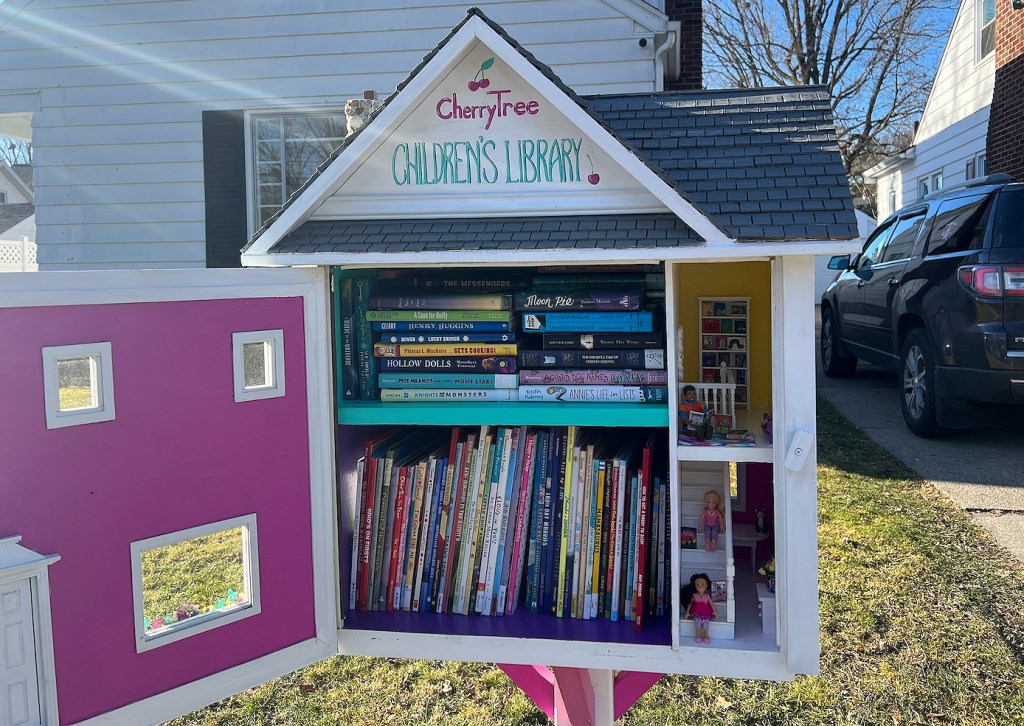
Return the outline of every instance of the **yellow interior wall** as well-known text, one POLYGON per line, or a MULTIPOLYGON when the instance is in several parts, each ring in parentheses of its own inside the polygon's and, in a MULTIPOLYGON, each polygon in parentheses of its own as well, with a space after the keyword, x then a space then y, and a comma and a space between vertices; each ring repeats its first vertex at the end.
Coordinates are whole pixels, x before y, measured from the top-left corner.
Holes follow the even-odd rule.
MULTIPOLYGON (((698 297, 737 297, 750 299, 748 311, 748 368, 750 404, 752 408, 771 409, 771 271, 770 262, 717 263, 688 263, 676 265, 674 282, 676 287, 677 319, 683 327, 684 370, 683 377, 686 382, 698 382, 700 378, 700 338, 701 332, 698 297)), ((675 332, 670 330, 669 337, 674 340, 675 332)))

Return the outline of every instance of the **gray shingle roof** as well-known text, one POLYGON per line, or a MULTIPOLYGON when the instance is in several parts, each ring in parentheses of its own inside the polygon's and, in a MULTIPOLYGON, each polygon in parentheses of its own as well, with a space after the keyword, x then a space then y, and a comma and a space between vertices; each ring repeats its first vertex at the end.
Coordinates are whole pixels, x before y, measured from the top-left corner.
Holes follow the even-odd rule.
POLYGON ((33 167, 29 164, 14 164, 11 167, 14 172, 29 189, 33 189, 33 167))
POLYGON ((424 251, 499 249, 606 248, 625 249, 671 247, 700 244, 700 238, 674 214, 616 216, 517 217, 481 219, 448 219, 329 221, 311 221, 304 224, 280 241, 272 250, 276 253, 292 253, 343 252, 348 253, 375 252, 386 253, 424 251))
POLYGON ((33 214, 35 206, 31 203, 15 203, 13 204, 0 204, 0 233, 5 232, 33 214))

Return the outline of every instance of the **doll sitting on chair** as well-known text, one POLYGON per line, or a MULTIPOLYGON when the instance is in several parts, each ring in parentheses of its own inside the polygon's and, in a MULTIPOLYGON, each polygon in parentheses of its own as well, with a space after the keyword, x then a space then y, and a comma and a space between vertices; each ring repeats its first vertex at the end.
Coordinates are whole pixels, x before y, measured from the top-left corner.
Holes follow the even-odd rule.
POLYGON ((717 541, 719 533, 724 530, 725 522, 725 516, 720 493, 715 490, 710 490, 704 494, 704 509, 699 520, 697 529, 704 531, 704 550, 710 552, 717 552, 717 541))

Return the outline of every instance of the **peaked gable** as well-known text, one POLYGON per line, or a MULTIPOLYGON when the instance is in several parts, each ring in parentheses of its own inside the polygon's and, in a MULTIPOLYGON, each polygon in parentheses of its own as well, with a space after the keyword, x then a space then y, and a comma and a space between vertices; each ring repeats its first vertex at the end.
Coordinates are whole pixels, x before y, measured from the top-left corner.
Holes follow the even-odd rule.
POLYGON ((244 251, 250 256, 262 255, 305 221, 323 219, 405 218, 618 213, 674 213, 706 242, 727 242, 729 238, 722 228, 683 196, 582 106, 582 101, 475 8, 384 105, 374 118, 328 161, 244 251))

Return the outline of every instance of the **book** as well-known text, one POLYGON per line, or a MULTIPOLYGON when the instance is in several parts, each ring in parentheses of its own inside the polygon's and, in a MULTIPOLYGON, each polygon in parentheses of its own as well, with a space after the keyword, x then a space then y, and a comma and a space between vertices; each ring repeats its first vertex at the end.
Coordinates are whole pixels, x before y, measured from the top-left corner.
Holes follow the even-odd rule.
POLYGON ((558 349, 589 349, 662 348, 666 347, 663 333, 591 333, 543 333, 541 339, 543 348, 547 350, 558 349))
POLYGON ((684 527, 686 526, 680 528, 680 547, 683 549, 697 549, 697 531, 695 527, 684 527))
POLYGON ((446 583, 449 573, 449 557, 451 549, 451 541, 453 505, 456 499, 456 489, 461 472, 466 443, 459 440, 460 434, 460 427, 452 427, 449 452, 449 466, 446 475, 444 492, 442 496, 441 515, 439 526, 437 557, 434 563, 437 575, 434 580, 430 600, 430 610, 438 613, 443 612, 443 602, 446 583))
POLYGON ((612 570, 610 601, 610 620, 618 621, 620 614, 620 593, 624 577, 622 565, 624 557, 624 535, 629 535, 625 527, 627 522, 625 515, 625 508, 628 501, 628 480, 625 461, 621 456, 617 458, 615 469, 615 480, 616 493, 614 542, 610 559, 610 566, 612 570))
POLYGON ((373 346, 373 355, 378 358, 393 357, 430 357, 453 356, 469 357, 486 356, 515 356, 519 350, 516 343, 500 343, 496 344, 476 343, 403 344, 376 343, 373 346))
POLYGON ((419 271, 411 275, 406 270, 388 270, 380 273, 381 278, 389 284, 393 282, 403 290, 412 289, 428 291, 432 293, 490 292, 509 291, 529 284, 533 276, 529 269, 513 269, 497 271, 485 269, 466 270, 448 269, 433 275, 430 271, 419 271))
POLYGON ((444 357, 402 358, 375 358, 382 372, 402 371, 445 372, 512 373, 517 371, 517 362, 515 357, 444 357))
POLYGON ((590 350, 571 350, 549 351, 529 349, 518 351, 518 364, 521 369, 535 369, 558 368, 570 369, 579 368, 612 369, 665 369, 665 349, 631 349, 594 351, 590 350))
POLYGON ((513 430, 512 439, 512 452, 502 518, 498 538, 499 545, 495 571, 495 590, 493 610, 495 615, 504 616, 512 555, 521 484, 522 469, 525 461, 527 432, 525 425, 513 430))
POLYGON ((443 612, 454 612, 457 589, 460 583, 460 557, 464 544, 464 526, 473 461, 477 454, 476 441, 477 433, 470 433, 465 443, 462 461, 462 468, 459 473, 455 499, 453 503, 453 518, 450 538, 451 550, 448 556, 448 576, 445 583, 443 612))
POLYGON ((539 272, 532 277, 533 285, 541 287, 559 286, 564 287, 583 287, 625 285, 647 288, 661 289, 665 287, 665 273, 636 271, 624 272, 594 271, 583 271, 564 274, 553 272, 539 272))
POLYGON ((403 581, 401 609, 408 612, 412 607, 412 597, 416 574, 424 502, 427 488, 427 473, 430 466, 430 457, 418 461, 415 481, 407 551, 405 577, 403 581))
POLYGON ((350 584, 348 605, 349 609, 356 609, 358 582, 357 574, 359 566, 359 549, 360 540, 359 533, 361 522, 362 509, 365 505, 365 488, 363 480, 365 463, 365 458, 361 457, 357 462, 356 479, 355 484, 356 488, 353 500, 356 506, 353 512, 350 531, 351 535, 350 570, 349 576, 350 584))
POLYGON ((555 578, 557 588, 555 601, 556 605, 555 613, 556 617, 563 617, 565 613, 567 561, 569 557, 569 549, 570 533, 572 529, 572 475, 574 466, 578 465, 579 447, 576 441, 577 427, 569 425, 567 435, 564 462, 564 470, 560 474, 560 480, 562 484, 561 505, 561 528, 559 537, 558 562, 555 578))
POLYGON ((450 332, 473 333, 494 333, 511 332, 512 326, 510 321, 424 321, 384 321, 372 322, 372 331, 377 332, 428 332, 441 333, 450 332))
POLYGON ((454 321, 463 322, 511 322, 511 312, 500 310, 368 310, 364 313, 367 321, 374 322, 418 322, 423 321, 430 322, 437 321, 450 322, 454 321))
POLYGON ((653 314, 649 312, 568 312, 534 313, 525 312, 521 314, 522 328, 523 332, 639 332, 648 333, 653 331, 653 314))
POLYGON ((380 400, 384 402, 409 402, 462 401, 519 401, 518 389, 458 389, 454 388, 438 389, 403 389, 385 389, 380 392, 380 400))
POLYGON ((500 499, 503 495, 499 490, 501 483, 501 474, 503 465, 507 471, 506 449, 508 429, 503 427, 496 430, 493 463, 489 479, 488 498, 483 531, 483 546, 480 552, 480 567, 477 582, 476 610, 478 614, 489 614, 488 586, 493 580, 492 562, 496 552, 491 551, 495 548, 494 538, 495 516, 500 517, 500 499))
POLYGON ((526 606, 531 613, 538 613, 539 599, 539 569, 541 538, 541 529, 543 518, 543 503, 544 481, 547 464, 548 431, 539 431, 537 436, 534 471, 532 486, 532 504, 530 514, 529 542, 526 556, 527 560, 526 566, 527 574, 526 606))
POLYGON ((428 333, 411 331, 403 333, 381 333, 379 337, 379 343, 400 344, 427 344, 450 343, 509 343, 515 341, 515 334, 511 332, 479 333, 460 333, 456 332, 438 333, 428 333))
POLYGON ((725 602, 727 599, 727 582, 724 580, 716 580, 711 582, 710 595, 712 601, 717 602, 725 602))
POLYGON ((518 544, 513 553, 513 559, 510 577, 508 598, 506 602, 506 615, 513 615, 521 601, 523 586, 528 580, 529 565, 528 560, 528 552, 530 544, 533 507, 536 491, 537 450, 540 434, 536 432, 529 432, 527 439, 527 450, 524 462, 520 498, 520 507, 517 515, 515 540, 518 544))
POLYGON ((599 386, 523 385, 519 387, 519 400, 525 402, 547 401, 572 402, 626 403, 664 403, 668 401, 668 391, 667 387, 599 386))
POLYGON ((437 294, 427 293, 415 295, 374 295, 369 298, 368 304, 369 310, 394 309, 469 311, 498 311, 509 310, 512 299, 510 294, 492 293, 471 294, 461 292, 449 294, 437 294))
POLYGON ((527 385, 559 384, 566 385, 596 385, 611 386, 620 385, 643 386, 667 386, 668 374, 665 370, 597 369, 520 369, 518 375, 519 383, 527 385))
POLYGON ((412 589, 410 609, 414 612, 420 611, 422 607, 422 593, 424 585, 424 572, 426 564, 427 552, 429 548, 430 524, 432 520, 433 507, 435 499, 435 487, 437 472, 437 465, 442 454, 442 450, 437 450, 428 457, 427 469, 423 497, 422 517, 420 521, 416 554, 416 569, 412 589))
POLYGON ((498 443, 501 438, 500 431, 496 429, 491 431, 485 440, 486 454, 481 472, 481 487, 478 503, 477 522, 474 537, 474 551, 471 574, 466 586, 467 594, 466 613, 475 613, 480 599, 478 586, 483 559, 483 551, 486 541, 487 517, 490 505, 491 482, 498 443))
POLYGON ((399 388, 457 388, 510 389, 518 387, 517 376, 513 374, 475 374, 471 373, 463 374, 426 373, 422 374, 410 373, 382 373, 377 376, 380 389, 399 388))
POLYGON ((516 311, 558 311, 562 310, 595 311, 638 311, 640 307, 640 292, 636 290, 613 289, 595 290, 562 289, 559 293, 544 291, 516 292, 513 299, 513 306, 516 311))
POLYGON ((354 286, 352 278, 344 277, 339 280, 339 304, 338 315, 340 320, 341 332, 342 358, 340 370, 340 388, 343 400, 356 400, 359 396, 359 383, 356 359, 357 352, 356 337, 356 323, 354 303, 354 286))
POLYGON ((359 277, 354 279, 354 312, 356 355, 355 360, 359 385, 359 397, 364 400, 371 400, 377 397, 376 377, 377 369, 372 350, 372 333, 367 316, 367 302, 370 295, 372 283, 371 278, 359 277))
POLYGON ((648 543, 648 502, 651 496, 651 472, 653 448, 656 442, 655 435, 651 434, 643 446, 638 481, 637 541, 636 558, 637 565, 634 614, 635 628, 638 631, 642 629, 648 600, 646 571, 649 566, 648 543))
POLYGON ((636 472, 631 472, 629 483, 629 515, 627 519, 628 543, 626 547, 626 574, 624 586, 623 605, 623 615, 627 621, 633 621, 635 617, 634 609, 635 603, 634 597, 637 559, 636 558, 639 491, 638 482, 639 478, 636 472))
POLYGON ((540 542, 537 580, 538 584, 538 612, 550 612, 551 599, 549 595, 551 578, 550 574, 554 519, 554 491, 553 484, 558 467, 559 449, 561 438, 560 429, 553 429, 548 439, 548 460, 545 466, 545 478, 542 484, 542 519, 540 531, 540 542))

